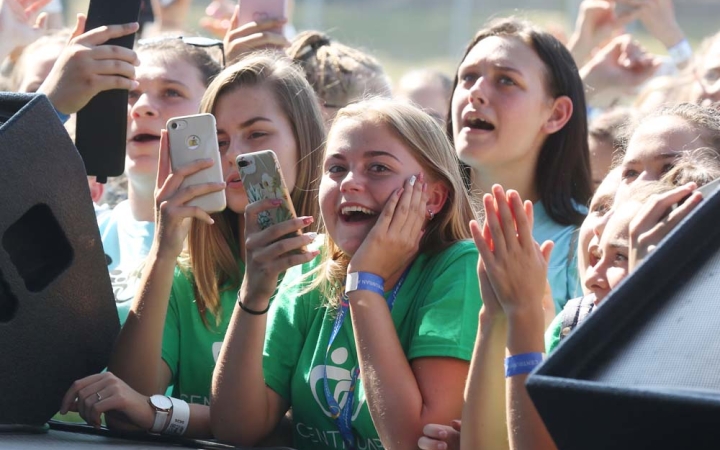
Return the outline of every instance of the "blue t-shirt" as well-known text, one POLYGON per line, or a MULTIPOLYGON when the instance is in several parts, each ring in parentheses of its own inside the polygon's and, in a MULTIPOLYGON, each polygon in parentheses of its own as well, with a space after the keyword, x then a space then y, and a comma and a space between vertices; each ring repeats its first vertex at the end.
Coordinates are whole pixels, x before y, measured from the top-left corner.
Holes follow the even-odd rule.
POLYGON ((536 202, 533 207, 534 217, 533 237, 540 244, 547 240, 552 240, 554 244, 548 268, 548 280, 550 284, 557 314, 561 311, 568 300, 582 295, 582 291, 577 266, 577 227, 561 225, 555 222, 550 218, 541 202, 536 202))
POLYGON ((155 227, 154 221, 139 221, 134 218, 130 206, 129 201, 125 200, 117 205, 114 209, 96 209, 97 219, 104 251, 108 260, 108 267, 121 325, 124 324, 140 281, 143 263, 152 245, 155 227))

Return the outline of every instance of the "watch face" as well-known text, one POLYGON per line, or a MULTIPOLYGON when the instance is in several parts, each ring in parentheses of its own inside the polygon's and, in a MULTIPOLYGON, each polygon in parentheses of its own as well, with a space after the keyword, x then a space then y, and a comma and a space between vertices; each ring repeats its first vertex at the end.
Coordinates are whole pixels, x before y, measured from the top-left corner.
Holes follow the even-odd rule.
POLYGON ((156 408, 162 410, 166 411, 171 409, 173 405, 171 401, 167 396, 161 395, 153 395, 150 399, 151 404, 156 408))

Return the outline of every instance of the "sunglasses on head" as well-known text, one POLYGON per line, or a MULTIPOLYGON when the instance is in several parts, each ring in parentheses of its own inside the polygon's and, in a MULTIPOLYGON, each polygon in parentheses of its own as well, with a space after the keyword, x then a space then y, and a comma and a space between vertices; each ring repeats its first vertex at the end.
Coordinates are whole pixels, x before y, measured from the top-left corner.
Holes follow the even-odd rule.
POLYGON ((178 36, 174 37, 162 37, 142 39, 137 41, 138 45, 145 45, 170 40, 178 39, 187 45, 202 48, 219 47, 222 57, 222 68, 224 69, 226 65, 224 50, 224 45, 222 40, 221 40, 198 36, 178 36))

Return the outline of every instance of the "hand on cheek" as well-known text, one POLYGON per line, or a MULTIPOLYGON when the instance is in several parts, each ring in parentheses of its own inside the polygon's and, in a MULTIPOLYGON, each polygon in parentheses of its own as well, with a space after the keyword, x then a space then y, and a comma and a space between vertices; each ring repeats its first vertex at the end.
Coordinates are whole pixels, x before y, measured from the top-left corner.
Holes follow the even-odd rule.
POLYGON ((414 256, 418 252, 420 241, 423 235, 427 212, 428 193, 424 175, 420 173, 406 181, 403 187, 393 192, 381 212, 376 223, 353 256, 348 267, 348 272, 370 272, 387 279, 405 266, 414 256))

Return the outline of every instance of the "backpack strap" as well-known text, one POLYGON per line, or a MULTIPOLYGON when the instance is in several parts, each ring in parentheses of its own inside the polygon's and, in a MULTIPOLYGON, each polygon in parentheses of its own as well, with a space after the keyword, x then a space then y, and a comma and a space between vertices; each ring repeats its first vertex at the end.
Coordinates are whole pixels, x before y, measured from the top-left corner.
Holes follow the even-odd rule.
POLYGON ((595 295, 585 295, 587 296, 569 300, 566 305, 561 314, 563 314, 561 331, 560 336, 560 340, 563 340, 570 332, 576 328, 579 323, 583 322, 594 308, 595 304, 595 295))

